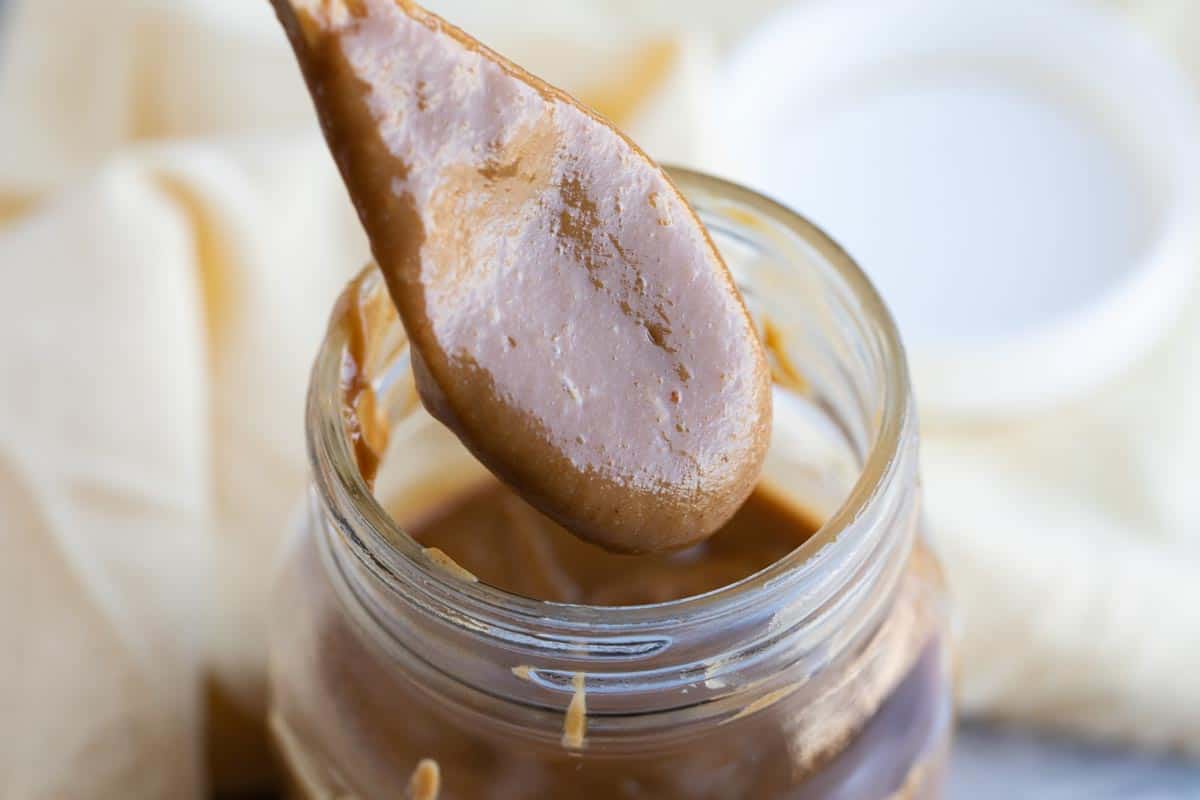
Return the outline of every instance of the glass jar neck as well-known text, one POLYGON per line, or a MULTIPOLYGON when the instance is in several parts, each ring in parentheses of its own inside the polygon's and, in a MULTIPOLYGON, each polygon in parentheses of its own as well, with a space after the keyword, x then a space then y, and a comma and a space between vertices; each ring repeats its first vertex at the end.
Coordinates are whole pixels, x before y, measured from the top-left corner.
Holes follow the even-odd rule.
POLYGON ((740 284, 753 314, 762 319, 785 392, 797 392, 840 434, 852 454, 857 475, 818 531, 788 556, 755 575, 704 595, 647 606, 601 607, 541 602, 457 578, 433 564, 420 546, 384 511, 360 473, 349 434, 344 391, 352 339, 367 336, 367 363, 358 364, 395 431, 424 416, 415 400, 403 332, 389 303, 375 303, 385 292, 376 274, 367 272, 339 303, 312 374, 307 424, 314 483, 310 504, 320 551, 345 613, 388 660, 446 701, 556 737, 575 674, 586 674, 590 741, 620 731, 622 746, 636 746, 637 733, 683 735, 689 726, 730 718, 778 688, 778 675, 813 675, 851 655, 873 634, 886 614, 912 545, 918 511, 916 434, 903 355, 892 321, 865 277, 840 249, 805 219, 742 188, 694 173, 673 170, 672 175, 708 226, 740 284), (366 326, 357 310, 369 305, 385 309, 366 326))

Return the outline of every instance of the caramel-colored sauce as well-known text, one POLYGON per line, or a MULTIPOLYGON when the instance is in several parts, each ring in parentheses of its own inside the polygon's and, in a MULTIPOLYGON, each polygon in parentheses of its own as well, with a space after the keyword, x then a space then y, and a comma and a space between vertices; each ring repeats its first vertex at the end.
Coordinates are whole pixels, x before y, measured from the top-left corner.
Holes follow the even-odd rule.
POLYGON ((663 171, 604 119, 408 0, 274 0, 309 84, 323 128, 410 341, 414 374, 422 402, 499 478, 572 533, 611 550, 632 553, 664 552, 701 540, 728 520, 758 482, 771 428, 770 368, 738 289, 702 224, 663 171))
POLYGON ((522 500, 515 492, 495 480, 486 480, 421 513, 397 520, 424 546, 437 548, 482 582, 534 599, 603 605, 626 605, 661 602, 704 593, 754 574, 793 550, 815 531, 813 519, 764 487, 756 490, 728 523, 706 540, 673 553, 633 556, 612 553, 579 539, 522 500))

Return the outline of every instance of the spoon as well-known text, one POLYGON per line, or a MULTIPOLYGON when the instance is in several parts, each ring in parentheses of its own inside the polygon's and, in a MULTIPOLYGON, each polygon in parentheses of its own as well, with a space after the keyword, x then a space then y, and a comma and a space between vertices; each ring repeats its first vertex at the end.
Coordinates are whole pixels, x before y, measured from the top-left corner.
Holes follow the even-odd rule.
POLYGON ((645 553, 677 549, 707 537, 729 519, 751 491, 761 470, 772 422, 769 371, 760 341, 735 283, 698 218, 659 166, 607 121, 408 0, 272 0, 297 55, 324 130, 410 341, 414 373, 422 402, 480 461, 533 505, 577 535, 616 552, 645 553))

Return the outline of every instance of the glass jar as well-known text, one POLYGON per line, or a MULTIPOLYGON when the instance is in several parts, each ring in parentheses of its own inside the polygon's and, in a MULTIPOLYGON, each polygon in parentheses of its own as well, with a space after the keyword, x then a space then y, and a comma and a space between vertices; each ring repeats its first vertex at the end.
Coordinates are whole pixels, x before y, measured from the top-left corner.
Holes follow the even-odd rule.
POLYGON ((278 580, 271 641, 272 730, 299 797, 439 797, 443 800, 550 798, 785 798, 862 799, 938 796, 952 728, 946 604, 940 571, 920 532, 917 433, 905 361, 893 322, 869 282, 842 250, 804 218, 746 189, 692 172, 672 170, 672 176, 706 224, 740 286, 768 347, 775 376, 775 423, 764 478, 822 521, 820 528, 789 555, 748 578, 702 595, 653 605, 607 607, 544 603, 464 579, 439 565, 384 509, 438 495, 482 470, 467 453, 417 402, 403 333, 376 273, 365 273, 339 305, 313 371, 306 426, 314 481, 301 523, 287 550, 278 580), (360 371, 392 440, 373 490, 360 474, 343 396, 351 342, 367 355, 360 371))

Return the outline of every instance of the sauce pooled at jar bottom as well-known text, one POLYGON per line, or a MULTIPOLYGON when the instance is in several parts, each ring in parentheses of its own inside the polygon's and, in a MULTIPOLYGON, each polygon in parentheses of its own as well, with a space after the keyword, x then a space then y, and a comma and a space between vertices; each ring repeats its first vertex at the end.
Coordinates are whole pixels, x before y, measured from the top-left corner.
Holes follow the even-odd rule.
MULTIPOLYGON (((394 664, 389 653, 340 612, 337 599, 325 589, 312 599, 322 610, 317 627, 303 629, 313 648, 304 665, 328 691, 308 697, 290 716, 284 737, 298 743, 314 737, 328 748, 320 754, 356 780, 350 787, 335 778, 312 798, 351 793, 361 797, 393 796, 398 789, 433 777, 417 775, 422 763, 437 762, 439 800, 524 800, 568 796, 583 800, 723 800, 730 797, 785 798, 792 800, 934 800, 945 758, 948 681, 938 623, 938 601, 928 590, 937 565, 918 542, 887 618, 865 647, 818 678, 825 690, 813 693, 794 683, 747 704, 746 710, 685 743, 609 754, 591 740, 587 721, 591 705, 581 703, 573 725, 572 706, 587 691, 586 675, 575 673, 569 705, 564 698, 562 745, 533 744, 506 726, 489 725, 424 690, 394 664)), ((478 507, 496 509, 491 499, 504 495, 486 482, 451 498, 413 526, 416 535, 469 559, 451 535, 440 536, 436 530, 459 511, 469 518, 472 496, 478 507)), ((684 563, 655 573, 666 595, 691 593, 694 570, 684 563)), ((321 556, 311 548, 296 577, 305 587, 320 586, 321 556)), ((576 574, 580 594, 601 603, 607 578, 576 574)), ((526 584, 480 563, 469 562, 488 579, 518 589, 526 584)), ((540 666, 512 664, 512 674, 523 683, 534 679, 540 666)), ((769 495, 754 495, 745 510, 777 508, 769 495)), ((617 594, 613 603, 649 598, 617 594)), ((730 683, 723 691, 736 692, 753 688, 730 683)), ((709 554, 697 549, 697 562, 709 554)))

